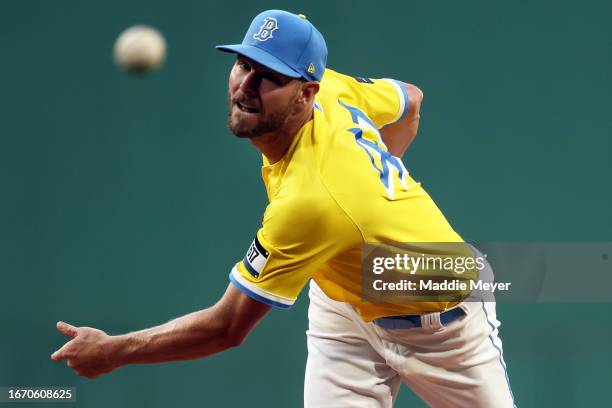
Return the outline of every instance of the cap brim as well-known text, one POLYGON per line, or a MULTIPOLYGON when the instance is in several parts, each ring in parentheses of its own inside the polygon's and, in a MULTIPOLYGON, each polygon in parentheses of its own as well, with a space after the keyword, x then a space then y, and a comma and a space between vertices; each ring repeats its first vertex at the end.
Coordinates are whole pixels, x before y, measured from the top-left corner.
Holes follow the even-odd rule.
POLYGON ((264 50, 251 45, 235 44, 237 45, 222 45, 216 46, 216 49, 224 52, 240 54, 274 71, 286 76, 293 78, 299 78, 303 75, 293 69, 276 57, 264 50))

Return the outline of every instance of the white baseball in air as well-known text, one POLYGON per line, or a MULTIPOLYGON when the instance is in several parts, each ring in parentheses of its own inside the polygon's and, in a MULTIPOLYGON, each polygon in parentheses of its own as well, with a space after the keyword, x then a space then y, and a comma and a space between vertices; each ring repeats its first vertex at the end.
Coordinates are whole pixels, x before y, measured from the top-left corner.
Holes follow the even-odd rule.
POLYGON ((113 51, 115 62, 123 69, 131 73, 144 73, 158 68, 164 61, 166 53, 166 43, 164 38, 160 32, 153 27, 142 25, 137 25, 127 29, 120 34, 115 43, 113 51))

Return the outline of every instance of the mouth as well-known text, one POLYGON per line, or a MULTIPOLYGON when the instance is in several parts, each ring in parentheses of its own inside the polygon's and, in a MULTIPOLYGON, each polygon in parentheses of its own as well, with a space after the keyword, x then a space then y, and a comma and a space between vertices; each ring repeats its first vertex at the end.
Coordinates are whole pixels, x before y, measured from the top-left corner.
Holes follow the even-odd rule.
POLYGON ((259 113, 259 109, 255 106, 250 106, 250 105, 239 102, 236 102, 235 104, 239 110, 243 112, 252 114, 257 113, 259 113))

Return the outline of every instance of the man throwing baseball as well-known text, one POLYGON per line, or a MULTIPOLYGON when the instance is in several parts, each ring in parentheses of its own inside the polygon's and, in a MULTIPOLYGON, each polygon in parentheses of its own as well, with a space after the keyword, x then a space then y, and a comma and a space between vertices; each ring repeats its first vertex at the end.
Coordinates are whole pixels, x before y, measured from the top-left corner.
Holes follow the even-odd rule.
POLYGON ((463 242, 419 183, 413 181, 400 159, 417 133, 422 92, 414 86, 388 79, 353 78, 326 68, 327 50, 322 34, 303 16, 269 9, 254 18, 241 44, 216 47, 222 51, 238 54, 229 76, 229 128, 236 136, 249 139, 263 154, 263 177, 269 200, 263 221, 243 259, 232 267, 226 292, 215 305, 152 328, 113 337, 99 330, 58 322, 57 329, 72 339, 50 357, 55 361, 66 360, 69 367, 90 379, 124 365, 200 358, 240 345, 262 317, 272 308, 290 308, 305 285, 310 282, 308 346, 309 355, 305 375, 305 407, 392 407, 402 381, 411 387, 425 402, 436 407, 514 407, 493 303, 446 301, 416 302, 371 302, 363 300, 360 289, 361 245, 367 242, 463 242))

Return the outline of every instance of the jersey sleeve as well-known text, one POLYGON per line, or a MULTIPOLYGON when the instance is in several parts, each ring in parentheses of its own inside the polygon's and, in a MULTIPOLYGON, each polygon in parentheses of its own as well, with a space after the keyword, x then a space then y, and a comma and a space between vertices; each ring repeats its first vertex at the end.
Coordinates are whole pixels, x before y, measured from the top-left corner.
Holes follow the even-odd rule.
POLYGON ((284 309, 290 308, 296 300, 301 290, 319 267, 342 251, 357 238, 356 228, 332 200, 310 200, 306 197, 294 197, 272 201, 266 210, 262 226, 257 233, 244 258, 235 265, 230 274, 230 281, 249 297, 274 307, 284 309))
POLYGON ((409 102, 408 94, 402 83, 393 79, 374 79, 363 77, 351 77, 328 69, 326 71, 322 88, 330 88, 331 94, 344 101, 356 106, 368 116, 379 129, 402 120, 408 114, 409 102))

